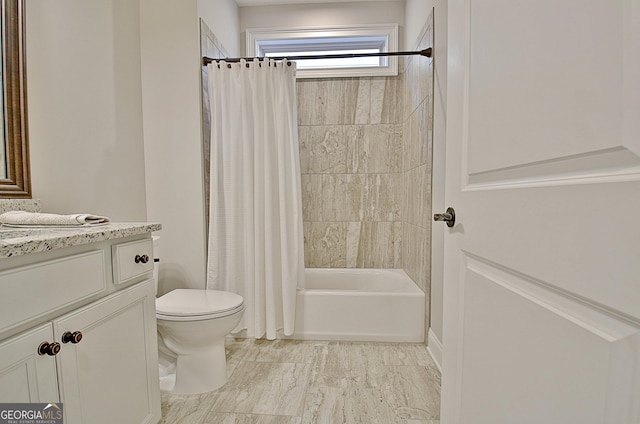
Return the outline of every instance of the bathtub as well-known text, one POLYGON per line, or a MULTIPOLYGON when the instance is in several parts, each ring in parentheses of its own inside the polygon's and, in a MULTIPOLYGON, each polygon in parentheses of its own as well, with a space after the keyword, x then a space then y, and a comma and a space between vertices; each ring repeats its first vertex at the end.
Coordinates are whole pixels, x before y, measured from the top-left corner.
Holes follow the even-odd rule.
POLYGON ((402 269, 365 269, 309 268, 305 270, 306 288, 298 290, 297 296, 295 329, 292 339, 408 342, 424 342, 425 308, 425 295, 407 275, 402 269))

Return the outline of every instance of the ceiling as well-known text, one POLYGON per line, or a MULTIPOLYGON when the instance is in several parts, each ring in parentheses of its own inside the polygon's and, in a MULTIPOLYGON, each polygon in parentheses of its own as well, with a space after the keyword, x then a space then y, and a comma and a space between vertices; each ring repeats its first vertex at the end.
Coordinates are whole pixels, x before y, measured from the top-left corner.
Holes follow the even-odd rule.
MULTIPOLYGON (((247 6, 268 6, 272 5, 295 4, 307 4, 311 3, 315 4, 326 3, 344 3, 344 1, 338 0, 235 0, 238 6, 242 7, 247 6)), ((399 2, 404 0, 347 0, 350 2, 378 1, 394 1, 399 2)))

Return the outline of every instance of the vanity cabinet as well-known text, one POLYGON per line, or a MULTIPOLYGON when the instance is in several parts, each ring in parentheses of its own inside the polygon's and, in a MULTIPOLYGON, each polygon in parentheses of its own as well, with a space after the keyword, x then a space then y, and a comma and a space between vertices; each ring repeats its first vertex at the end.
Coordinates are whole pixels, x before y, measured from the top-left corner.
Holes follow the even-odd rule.
POLYGON ((28 254, 18 260, 0 259, 0 307, 15 310, 13 315, 0 312, 0 402, 15 402, 64 403, 64 424, 123 423, 156 423, 161 419, 158 369, 155 306, 155 285, 153 279, 152 241, 149 234, 32 255, 31 262, 28 254), (124 265, 132 270, 125 280, 116 268, 124 265), (12 304, 22 301, 21 305, 12 304))

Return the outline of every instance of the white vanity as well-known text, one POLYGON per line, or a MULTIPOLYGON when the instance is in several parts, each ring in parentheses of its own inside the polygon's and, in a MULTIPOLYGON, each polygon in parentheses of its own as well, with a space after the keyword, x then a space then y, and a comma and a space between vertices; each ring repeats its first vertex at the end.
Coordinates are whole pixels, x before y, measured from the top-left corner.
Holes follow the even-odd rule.
POLYGON ((66 424, 120 423, 124 424, 157 423, 161 417, 158 371, 152 241, 150 232, 160 230, 161 225, 150 223, 114 223, 89 228, 65 229, 0 229, 0 402, 41 403, 63 403, 66 424))

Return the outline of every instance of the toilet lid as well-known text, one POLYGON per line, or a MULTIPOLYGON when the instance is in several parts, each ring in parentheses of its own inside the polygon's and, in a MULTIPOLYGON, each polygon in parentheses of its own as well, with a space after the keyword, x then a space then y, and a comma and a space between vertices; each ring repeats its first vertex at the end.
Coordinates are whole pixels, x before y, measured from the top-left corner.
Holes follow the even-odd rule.
POLYGON ((156 311, 157 315, 178 317, 196 317, 222 315, 224 316, 243 308, 243 299, 240 295, 230 292, 214 290, 190 289, 176 289, 156 299, 156 311))

